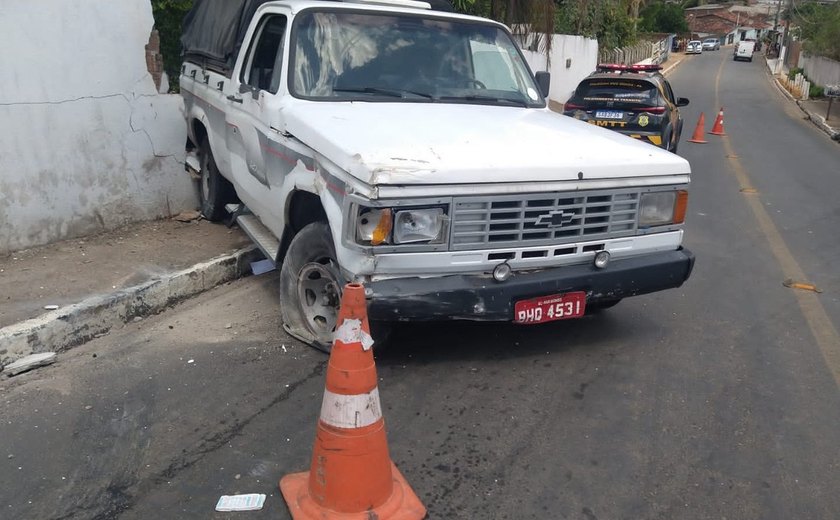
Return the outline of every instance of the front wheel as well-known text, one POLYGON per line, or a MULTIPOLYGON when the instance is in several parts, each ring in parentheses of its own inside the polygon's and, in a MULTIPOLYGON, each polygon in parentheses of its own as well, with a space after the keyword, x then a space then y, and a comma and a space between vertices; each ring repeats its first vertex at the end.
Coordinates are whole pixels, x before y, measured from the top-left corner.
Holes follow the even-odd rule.
MULTIPOLYGON (((306 226, 297 233, 289 245, 281 270, 280 279, 281 312, 284 328, 289 334, 319 350, 327 353, 331 351, 334 330, 336 325, 343 287, 346 282, 341 273, 328 223, 316 222, 306 226)), ((391 330, 390 324, 371 321, 370 325, 377 352, 381 350, 391 330)))
POLYGON ((341 295, 341 289, 344 283, 336 258, 335 250, 328 225, 322 222, 315 222, 304 227, 292 240, 283 262, 280 278, 281 312, 285 330, 291 335, 324 352, 330 352, 333 331, 336 324, 341 295))

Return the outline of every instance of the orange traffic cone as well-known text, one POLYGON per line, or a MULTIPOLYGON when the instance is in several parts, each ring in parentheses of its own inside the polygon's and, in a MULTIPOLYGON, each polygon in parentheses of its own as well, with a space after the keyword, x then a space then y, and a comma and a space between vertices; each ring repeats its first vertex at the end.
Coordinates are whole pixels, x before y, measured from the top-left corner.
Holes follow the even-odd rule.
POLYGON ((686 141, 694 143, 703 144, 708 143, 703 138, 704 131, 705 119, 704 113, 701 112, 701 114, 695 129, 693 136, 686 141))
POLYGON ((712 129, 709 133, 713 135, 723 136, 726 135, 723 126, 723 107, 721 107, 719 112, 716 118, 712 129))
POLYGON ((377 385, 377 377, 366 310, 364 287, 359 284, 347 284, 344 289, 331 353, 327 370, 326 383, 309 472, 285 475, 279 485, 293 519, 390 520, 419 520, 425 517, 427 511, 407 482, 390 459, 377 385))

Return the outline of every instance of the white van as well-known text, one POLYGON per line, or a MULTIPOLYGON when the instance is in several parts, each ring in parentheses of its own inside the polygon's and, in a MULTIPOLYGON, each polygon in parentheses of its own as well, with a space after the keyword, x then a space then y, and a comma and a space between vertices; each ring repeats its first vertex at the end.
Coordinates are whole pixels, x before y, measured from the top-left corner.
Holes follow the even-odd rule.
POLYGON ((755 41, 749 40, 739 41, 735 48, 734 55, 734 61, 743 60, 750 61, 751 63, 755 48, 755 41))

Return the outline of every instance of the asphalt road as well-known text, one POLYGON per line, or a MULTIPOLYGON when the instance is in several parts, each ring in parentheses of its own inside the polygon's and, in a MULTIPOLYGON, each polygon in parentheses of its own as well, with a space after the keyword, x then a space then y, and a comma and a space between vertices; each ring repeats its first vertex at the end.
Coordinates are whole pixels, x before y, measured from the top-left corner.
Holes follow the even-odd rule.
MULTIPOLYGON (((470 324, 413 326, 400 329, 377 361, 391 455, 434 518, 481 519, 831 519, 840 516, 840 396, 837 379, 840 372, 840 279, 833 261, 840 253, 836 229, 840 228, 840 148, 807 122, 771 85, 760 62, 734 63, 727 49, 688 58, 671 76, 676 94, 690 98, 680 153, 692 162, 693 176, 686 244, 698 255, 694 275, 683 288, 629 300, 599 315, 536 327, 470 324), (686 143, 701 110, 707 114, 707 131, 719 106, 724 106, 727 137, 707 136, 708 145, 686 143), (784 287, 786 278, 817 285, 821 293, 784 287)), ((323 388, 326 357, 289 339, 279 331, 275 274, 235 282, 64 354, 56 365, 0 383, 0 518, 21 519, 290 518, 276 485, 283 474, 307 469, 323 388), (219 495, 252 492, 269 494, 262 512, 227 514, 212 512, 219 495)))

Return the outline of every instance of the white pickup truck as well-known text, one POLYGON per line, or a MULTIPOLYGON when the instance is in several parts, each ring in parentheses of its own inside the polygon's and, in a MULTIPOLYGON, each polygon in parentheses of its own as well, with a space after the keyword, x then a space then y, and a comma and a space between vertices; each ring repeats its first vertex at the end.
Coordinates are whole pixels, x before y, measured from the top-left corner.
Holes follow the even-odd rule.
POLYGON ((622 298, 677 287, 689 278, 695 258, 681 246, 691 166, 678 155, 547 110, 548 73, 532 74, 508 28, 494 21, 431 9, 428 3, 406 0, 348 1, 298 0, 198 0, 186 20, 182 39, 185 55, 180 81, 188 127, 187 166, 199 179, 202 214, 212 220, 224 220, 227 211, 281 269, 279 290, 284 327, 290 334, 320 349, 330 349, 341 289, 348 280, 365 285, 371 322, 460 319, 535 323, 579 317, 589 310, 612 306, 622 298))

